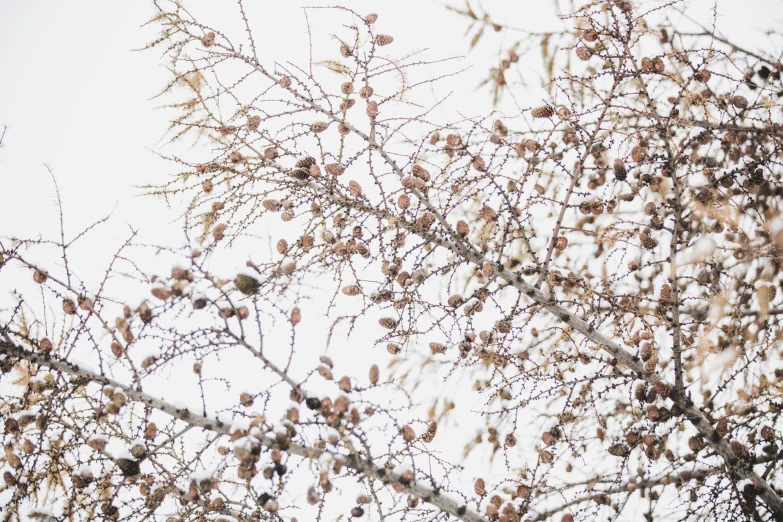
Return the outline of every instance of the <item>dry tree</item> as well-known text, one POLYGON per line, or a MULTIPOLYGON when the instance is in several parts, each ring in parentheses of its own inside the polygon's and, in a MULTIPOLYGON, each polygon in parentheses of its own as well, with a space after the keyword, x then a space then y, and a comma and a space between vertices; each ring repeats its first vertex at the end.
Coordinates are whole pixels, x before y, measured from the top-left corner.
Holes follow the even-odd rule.
POLYGON ((561 17, 561 32, 519 33, 470 7, 453 10, 474 26, 520 37, 487 76, 495 103, 511 103, 512 111, 437 123, 416 97, 432 83, 454 81, 449 74, 427 79, 425 72, 445 64, 394 54, 402 35, 384 34, 382 15, 332 8, 343 19, 322 61, 293 66, 258 52, 242 1, 236 14, 244 29, 233 35, 175 2, 159 0, 153 22, 161 36, 148 46, 168 55, 174 77, 163 92, 174 99, 173 137, 207 145, 171 158, 179 170, 173 180, 147 189, 153 195, 190 198, 185 214, 188 247, 163 249, 177 264, 163 276, 140 265, 125 251, 146 248, 129 240, 95 281, 80 280, 66 260, 83 234, 70 241, 2 241, 0 268, 26 277, 2 323, 0 352, 3 374, 4 518, 242 520, 343 517, 515 522, 549 520, 783 520, 777 429, 781 429, 780 287, 781 223, 781 67, 779 56, 745 49, 681 13, 688 2, 580 1, 561 17), (328 340, 339 327, 374 332, 366 347, 382 354, 366 374, 347 375, 327 354, 311 361, 297 345, 309 323, 301 301, 319 291, 331 325, 317 335, 328 340), (447 458, 452 418, 468 410, 428 382, 458 382, 480 407, 481 428, 457 458, 447 458), (263 229, 275 252, 248 258, 246 269, 227 278, 209 267, 236 244, 255 239, 263 229), (526 105, 519 77, 535 41, 541 45, 548 100, 526 105), (150 290, 141 303, 126 303, 109 289, 119 275, 150 290), (436 401, 428 417, 411 418, 405 403, 423 394, 436 401), (190 405, 164 384, 168 378, 192 387, 190 405), (65 261, 50 270, 32 261, 35 250, 65 261), (290 340, 287 348, 264 346, 271 333, 290 340), (469 460, 483 447, 490 458, 469 460))

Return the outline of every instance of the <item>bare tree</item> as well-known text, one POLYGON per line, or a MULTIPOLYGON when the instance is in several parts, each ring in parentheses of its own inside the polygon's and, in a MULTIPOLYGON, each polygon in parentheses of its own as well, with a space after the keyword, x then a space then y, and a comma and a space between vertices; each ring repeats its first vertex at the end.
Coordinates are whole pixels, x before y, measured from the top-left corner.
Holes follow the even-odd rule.
POLYGON ((330 7, 342 20, 323 59, 299 65, 278 63, 256 48, 252 22, 239 0, 236 17, 244 29, 233 35, 175 2, 158 0, 152 22, 162 33, 147 47, 163 50, 175 75, 163 93, 173 99, 172 138, 202 145, 170 158, 179 169, 172 181, 146 188, 152 196, 190 198, 183 217, 187 246, 156 249, 177 261, 170 274, 148 269, 128 253, 152 249, 130 237, 96 280, 82 280, 68 261, 92 230, 54 240, 2 240, 0 268, 28 274, 39 287, 19 283, 15 307, 4 312, 0 342, 5 426, 4 521, 31 518, 138 520, 352 518, 521 522, 545 520, 783 520, 779 455, 782 307, 776 306, 783 228, 781 224, 781 56, 744 49, 686 13, 687 2, 579 1, 561 16, 562 30, 537 34, 513 29, 472 5, 451 8, 470 26, 473 47, 497 32, 519 37, 488 71, 489 96, 506 112, 437 123, 424 93, 433 84, 460 81, 450 62, 394 55, 395 36, 383 33, 383 16, 330 7), (377 324, 371 344, 387 349, 394 366, 372 365, 366 375, 347 375, 325 354, 316 361, 299 344, 310 319, 299 309, 308 295, 321 295, 331 326, 318 333, 334 351, 333 333, 377 324), (465 469, 442 451, 451 437, 437 422, 461 408, 427 380, 426 368, 448 380, 474 383, 484 425, 464 454, 489 446, 493 457, 484 469, 465 469), (259 231, 275 245, 275 256, 254 255, 240 273, 224 279, 210 264, 243 240, 257 243, 259 231), (549 100, 526 105, 521 65, 528 65, 540 49, 549 100), (135 307, 113 293, 117 279, 149 286, 152 297, 135 307), (411 419, 405 405, 422 392, 439 400, 427 418, 411 419), (160 386, 167 378, 193 385, 188 393, 160 386), (271 336, 290 339, 287 348, 263 342, 271 336), (179 403, 185 393, 201 405, 179 403), (259 376, 240 384, 240 372, 259 376), (51 269, 32 260, 51 258, 51 269))

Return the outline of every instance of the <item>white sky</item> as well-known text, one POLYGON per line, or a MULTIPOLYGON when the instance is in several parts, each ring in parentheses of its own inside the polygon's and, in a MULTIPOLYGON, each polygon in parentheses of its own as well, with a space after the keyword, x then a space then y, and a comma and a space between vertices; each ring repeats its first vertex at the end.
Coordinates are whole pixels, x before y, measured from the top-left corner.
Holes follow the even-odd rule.
MULTIPOLYGON (((0 152, 0 236, 50 234, 57 233, 55 194, 44 162, 53 168, 64 199, 67 230, 73 233, 116 208, 112 222, 96 235, 111 252, 127 234, 129 224, 140 229, 142 242, 180 244, 182 236, 177 212, 167 209, 160 200, 139 197, 134 185, 165 180, 173 170, 172 164, 157 157, 153 151, 163 146, 168 113, 158 108, 163 102, 151 99, 170 78, 157 51, 132 52, 154 37, 154 30, 139 27, 153 14, 149 1, 69 0, 0 0, 0 125, 8 124, 4 147, 0 152)), ((429 48, 431 58, 461 55, 467 52, 466 25, 436 2, 425 0, 345 0, 338 2, 366 13, 379 12, 378 26, 395 37, 395 50, 429 48)), ((306 28, 301 5, 328 6, 334 2, 291 0, 248 0, 260 49, 269 49, 269 60, 289 58, 300 63, 307 57, 306 28)), ((752 49, 764 46, 759 30, 783 21, 783 3, 778 0, 720 0, 718 27, 752 49)), ((486 0, 482 4, 499 18, 529 29, 544 30, 552 19, 542 0, 486 0)), ((471 109, 481 110, 487 96, 471 94, 499 47, 496 41, 468 56, 464 64, 475 66, 455 88, 455 102, 468 103, 471 109)), ((193 2, 213 13, 217 22, 236 19, 236 1, 193 2)), ((694 17, 710 9, 711 1, 694 0, 694 17)), ((313 31, 329 30, 314 21, 313 31)), ((367 356, 351 355, 365 364, 367 356)), ((322 331, 314 339, 323 340, 322 331)), ((451 2, 461 7, 462 0, 451 2)))

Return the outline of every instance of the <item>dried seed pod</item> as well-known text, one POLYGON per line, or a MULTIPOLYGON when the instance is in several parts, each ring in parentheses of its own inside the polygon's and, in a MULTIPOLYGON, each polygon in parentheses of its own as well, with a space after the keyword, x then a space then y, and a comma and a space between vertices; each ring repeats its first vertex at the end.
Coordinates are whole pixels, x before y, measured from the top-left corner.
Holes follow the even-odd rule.
POLYGON ((410 206, 410 198, 407 194, 403 194, 398 197, 397 203, 398 207, 404 210, 409 208, 410 206))
POLYGON ((369 377, 370 383, 374 386, 378 384, 379 376, 379 367, 375 364, 373 364, 370 368, 369 373, 369 377))
POLYGON ((495 221, 498 216, 496 211, 492 208, 487 205, 483 205, 480 211, 480 214, 483 219, 489 222, 495 221))
POLYGON ((387 350, 390 354, 394 355, 398 354, 401 350, 401 347, 397 344, 393 343, 389 343, 388 345, 387 343, 387 350))
POLYGON ((229 156, 229 160, 233 163, 238 163, 242 161, 243 157, 243 155, 238 151, 233 151, 229 156))
POLYGON ((449 134, 446 138, 446 142, 449 147, 453 148, 457 148, 461 146, 462 144, 462 140, 460 136, 456 134, 449 134))
POLYGON ((379 112, 378 103, 375 101, 369 101, 367 105, 366 112, 367 116, 368 116, 372 119, 376 118, 378 116, 379 112))
POLYGON ((627 170, 625 165, 623 161, 619 159, 615 159, 613 166, 613 169, 616 180, 621 181, 625 181, 627 178, 627 170))
POLYGON ((434 224, 436 220, 436 216, 429 212, 425 212, 422 216, 417 219, 417 225, 425 229, 430 228, 434 224))
POLYGON ((482 172, 486 171, 486 163, 484 159, 480 155, 475 157, 474 158, 472 162, 472 168, 480 172, 482 172))
POLYGON ((416 438, 414 430, 408 425, 406 425, 401 428, 400 432, 406 442, 412 442, 416 438))
POLYGON ((618 443, 611 445, 608 449, 609 454, 618 457, 627 457, 630 453, 630 449, 623 443, 618 443))
POLYGON ((474 491, 478 496, 482 496, 485 494, 486 490, 485 481, 481 478, 477 478, 475 482, 474 483, 474 491))
POLYGON ((384 328, 391 330, 395 328, 397 324, 397 320, 393 318, 389 317, 384 317, 380 319, 379 318, 378 324, 384 328))
POLYGON ((257 293, 260 288, 260 281, 251 276, 243 274, 239 274, 234 281, 235 287, 241 292, 246 295, 253 295, 257 293))
POLYGON ((567 238, 563 236, 559 236, 555 241, 554 245, 556 250, 561 251, 565 250, 568 244, 568 240, 567 238))
POLYGON ((711 77, 711 73, 709 70, 703 69, 698 71, 694 74, 694 78, 698 81, 703 83, 707 83, 710 79, 711 77))
POLYGON ((267 211, 274 212, 280 211, 283 207, 282 203, 277 200, 273 199, 266 199, 262 201, 262 205, 267 211))
POLYGON ((340 48, 340 52, 343 57, 347 58, 351 56, 352 55, 352 51, 350 47, 346 44, 345 43, 341 43, 340 48))
POLYGON ((273 160, 277 158, 278 156, 278 152, 276 148, 274 147, 269 147, 264 150, 263 154, 265 159, 269 160, 273 160))
POLYGON ((279 83, 282 87, 286 88, 286 89, 291 87, 292 81, 290 77, 286 75, 285 75, 280 78, 279 83))
POLYGON ((290 320, 291 324, 295 326, 296 325, 301 321, 301 312, 299 308, 298 307, 294 307, 291 312, 290 315, 290 320))
POLYGON ((443 353, 446 351, 446 346, 441 343, 434 342, 430 342, 429 345, 431 352, 433 355, 443 353))
POLYGON ((744 96, 738 95, 731 97, 731 102, 736 108, 741 109, 745 109, 747 108, 749 104, 748 100, 744 96))
POLYGON ((661 74, 666 71, 665 70, 665 65, 663 59, 660 57, 655 57, 653 60, 653 67, 655 72, 661 74))
POLYGON ((33 279, 36 283, 41 284, 45 283, 47 281, 48 277, 47 273, 41 270, 38 269, 34 271, 33 275, 33 279))
POLYGON ((531 112, 532 117, 537 119, 550 118, 554 116, 555 112, 554 108, 548 105, 532 109, 531 112))
POLYGON ((138 475, 140 472, 140 468, 139 464, 136 460, 124 458, 120 458, 115 461, 120 470, 126 477, 138 475))
POLYGON ((73 300, 67 298, 62 300, 62 309, 64 313, 68 315, 72 315, 76 314, 77 310, 76 305, 73 300))
POLYGON ((310 130, 314 133, 320 133, 324 131, 328 128, 329 124, 326 122, 322 121, 318 121, 313 123, 310 125, 310 130))
POLYGON ((379 16, 375 13, 371 13, 364 17, 364 19, 365 23, 369 25, 373 24, 377 21, 378 17, 379 16))
POLYGON ((351 285, 343 287, 342 291, 344 295, 351 296, 356 296, 361 294, 361 288, 357 285, 351 285))
POLYGON ((384 46, 388 45, 392 43, 394 39, 391 35, 380 34, 375 37, 375 43, 379 46, 384 46))
POLYGON ((637 384, 634 395, 635 395, 635 398, 641 402, 644 402, 646 399, 646 386, 644 382, 637 384))
POLYGON ((422 440, 426 443, 432 442, 437 432, 437 421, 431 421, 428 426, 427 430, 425 432, 422 436, 422 440))
POLYGON ((216 35, 214 32, 209 32, 201 38, 201 44, 206 48, 213 46, 215 41, 216 35))
POLYGON ((353 83, 349 82, 344 82, 341 86, 341 92, 346 95, 353 93, 354 89, 353 83))
POLYGON ((641 63, 641 69, 643 73, 647 73, 648 74, 654 72, 654 66, 653 61, 651 58, 647 57, 643 57, 641 63))
POLYGON ((462 237, 466 237, 469 233, 469 229, 468 224, 464 220, 460 220, 457 224, 456 229, 457 234, 462 237))
POLYGON ((430 174, 425 168, 418 164, 414 164, 412 168, 412 174, 423 181, 428 182, 431 178, 430 174))
POLYGON ((575 52, 578 58, 583 61, 587 61, 593 56, 593 51, 588 47, 584 46, 580 46, 576 48, 575 52))
POLYGON ((406 176, 401 182, 403 187, 410 189, 414 189, 422 191, 426 188, 425 182, 421 179, 417 177, 413 176, 406 176))
POLYGON ((631 156, 633 161, 638 163, 644 161, 647 157, 647 153, 645 148, 641 146, 635 146, 631 152, 631 156))
POLYGON ((652 375, 655 371, 657 367, 658 363, 658 357, 654 354, 650 359, 646 361, 643 367, 643 370, 646 375, 652 375))

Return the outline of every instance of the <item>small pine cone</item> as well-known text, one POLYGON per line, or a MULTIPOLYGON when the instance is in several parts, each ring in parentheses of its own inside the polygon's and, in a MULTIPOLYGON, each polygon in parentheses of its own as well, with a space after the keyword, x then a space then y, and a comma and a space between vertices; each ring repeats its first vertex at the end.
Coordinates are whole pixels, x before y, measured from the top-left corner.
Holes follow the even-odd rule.
POLYGON ((446 346, 441 343, 431 342, 429 345, 432 355, 444 353, 446 350, 446 346))
POLYGON ((563 236, 559 236, 555 241, 555 249, 559 251, 563 251, 567 246, 568 242, 567 238, 563 236))
POLYGON ((364 19, 365 23, 369 25, 373 24, 377 21, 378 17, 379 16, 375 13, 369 13, 364 19))
POLYGON ((212 234, 215 240, 221 240, 225 236, 225 232, 227 229, 227 225, 220 223, 213 228, 212 234))
POLYGON ((117 467, 118 466, 121 472, 127 477, 138 475, 140 472, 140 468, 139 464, 136 460, 124 458, 120 458, 116 460, 117 467))
POLYGON ((387 343, 387 350, 391 355, 395 355, 399 353, 401 351, 401 347, 397 344, 393 343, 389 343, 388 345, 387 343))
POLYGON ((417 225, 425 229, 430 228, 434 224, 436 220, 436 216, 429 212, 425 212, 421 217, 417 219, 417 225))
POLYGON ((210 180, 204 180, 202 183, 202 190, 203 192, 208 194, 212 192, 214 187, 212 181, 210 180))
POLYGON ((361 290, 359 286, 357 285, 348 285, 350 286, 343 287, 342 291, 344 295, 351 296, 356 296, 361 294, 361 290))
POLYGON ((480 211, 482 218, 489 222, 495 221, 497 218, 497 212, 489 206, 484 205, 480 211))
POLYGON ((320 133, 326 130, 327 129, 329 124, 327 122, 319 121, 318 122, 314 122, 310 127, 311 131, 315 133, 320 133))
POLYGON ((345 124, 341 123, 338 126, 338 133, 342 136, 346 136, 350 133, 350 129, 345 124))
POLYGON ((648 390, 647 395, 645 399, 646 402, 650 404, 655 402, 658 397, 658 393, 657 388, 653 387, 648 390))
POLYGON ((641 402, 644 402, 646 399, 646 386, 644 382, 637 384, 634 394, 636 399, 641 402))
MULTIPOLYGON (((355 99, 351 98, 344 100, 340 105, 340 110, 344 112, 350 109, 355 105, 356 101, 355 99)), ((341 124, 341 126, 342 126, 349 130, 347 126, 345 124, 341 124)), ((347 135, 347 132, 346 134, 343 135, 347 135)))
POLYGON ((352 196, 357 198, 362 196, 362 191, 361 187, 359 183, 353 180, 351 180, 348 185, 349 191, 352 196))
POLYGON ((309 171, 309 175, 314 178, 319 178, 321 175, 321 170, 319 166, 315 164, 314 164, 310 166, 309 171))
POLYGON ((563 106, 561 106, 556 109, 556 113, 558 117, 561 121, 567 121, 571 119, 573 115, 572 114, 571 110, 567 107, 563 106))
POLYGON ((35 270, 33 274, 33 279, 36 283, 41 284, 45 283, 48 279, 48 275, 44 271, 40 270, 35 270))
POLYGON ((276 148, 274 147, 269 147, 264 150, 263 154, 265 159, 269 160, 273 160, 277 158, 278 156, 278 152, 276 148))
POLYGON ((414 440, 416 438, 414 430, 408 425, 406 425, 401 428, 400 432, 406 442, 410 442, 414 440))
POLYGON ((374 91, 372 87, 368 86, 365 86, 360 89, 359 94, 360 98, 365 99, 369 99, 372 95, 374 91))
POLYGON ((646 160, 647 156, 646 148, 640 146, 636 146, 632 149, 631 154, 632 160, 637 163, 646 160))
POLYGON ((615 159, 613 167, 615 178, 619 181, 625 181, 627 178, 627 170, 625 165, 623 161, 619 159, 615 159))
POLYGON ((398 207, 404 210, 410 207, 410 198, 407 194, 403 194, 398 197, 397 203, 398 207))
POLYGON ((532 109, 531 114, 535 119, 551 118, 555 113, 554 109, 550 106, 546 105, 532 109))
POLYGON ((259 128, 261 120, 261 116, 255 115, 253 116, 248 117, 247 124, 247 128, 251 130, 255 130, 259 128))
POLYGON ((414 164, 412 168, 412 174, 416 177, 426 182, 428 182, 431 178, 430 173, 424 168, 417 164, 414 164))
POLYGON ((512 325, 511 321, 509 320, 501 320, 496 323, 496 328, 499 333, 506 334, 510 333, 512 325))
POLYGON ((291 78, 286 75, 285 75, 280 78, 279 82, 282 87, 286 88, 290 88, 292 84, 292 82, 291 78))
POLYGON ((672 291, 671 286, 667 283, 662 286, 660 291, 660 295, 659 299, 662 304, 667 304, 671 302, 672 298, 672 291))
POLYGON ((52 351, 53 347, 53 343, 47 338, 42 338, 39 342, 39 349, 42 351, 47 353, 52 351))
MULTIPOLYGON (((350 392, 351 390, 351 382, 349 377, 345 376, 338 381, 338 386, 340 390, 346 393, 350 392)), ((340 400, 338 397, 338 401, 340 400)))
POLYGON ((665 70, 665 65, 662 58, 656 56, 653 60, 653 66, 656 73, 662 74, 665 70))
POLYGON ((213 212, 217 213, 219 211, 224 209, 226 205, 222 202, 218 201, 212 203, 211 207, 213 212))
POLYGON ((287 222, 291 221, 294 217, 294 212, 291 210, 285 210, 281 215, 281 220, 285 222, 287 222))
POLYGON ((486 169, 486 163, 482 156, 477 156, 473 159, 472 163, 472 167, 476 170, 480 172, 484 172, 486 169))
POLYGON ((344 168, 340 164, 336 163, 333 163, 325 165, 325 171, 329 174, 333 176, 338 176, 344 172, 344 168))
POLYGON ((484 262, 482 266, 482 272, 484 276, 488 278, 492 278, 494 275, 494 269, 492 264, 488 262, 484 262))
POLYGON ((743 96, 738 95, 732 97, 731 100, 732 105, 739 109, 745 109, 747 108, 749 104, 747 99, 743 96))
POLYGON ((397 324, 397 320, 393 318, 389 317, 384 317, 380 319, 379 318, 378 324, 384 328, 391 330, 395 328, 397 324))
POLYGON ((511 433, 510 433, 505 436, 505 441, 504 439, 505 445, 506 447, 511 448, 515 447, 517 443, 517 440, 515 436, 511 433))
POLYGON ((579 59, 583 61, 587 61, 593 56, 593 51, 588 47, 584 46, 576 47, 576 54, 579 59))
POLYGON ((704 440, 700 437, 693 436, 689 438, 688 445, 691 451, 697 453, 704 448, 705 444, 704 440))
POLYGON ((371 101, 367 103, 366 113, 368 117, 373 118, 373 119, 377 117, 379 113, 378 104, 376 101, 371 101))
POLYGON ((730 444, 733 452, 740 458, 745 458, 749 456, 749 451, 747 447, 743 444, 737 440, 731 440, 730 444))
POLYGON ((664 382, 659 380, 654 383, 654 386, 658 393, 661 398, 666 399, 670 396, 671 390, 669 386, 664 382))
POLYGON ((464 298, 460 295, 455 294, 450 297, 449 298, 447 302, 448 302, 449 306, 456 308, 460 306, 465 302, 464 298))
POLYGON ((284 255, 286 255, 288 251, 289 246, 286 240, 285 239, 281 239, 276 243, 276 248, 279 254, 284 255))
POLYGON ((373 386, 377 385, 377 384, 379 380, 379 367, 375 364, 373 364, 370 369, 369 372, 369 378, 370 382, 373 386))
POLYGON ((201 38, 201 42, 204 47, 207 48, 213 46, 215 41, 216 35, 214 32, 209 32, 201 38))
POLYGON ((124 353, 124 350, 120 344, 115 341, 111 343, 111 349, 112 353, 116 358, 120 358, 124 353))
POLYGON ((229 156, 229 160, 233 163, 237 163, 241 162, 243 158, 242 154, 238 151, 233 151, 229 156))
POLYGON ((77 309, 76 305, 73 300, 65 298, 62 302, 62 309, 64 313, 68 315, 72 315, 76 314, 77 309))
POLYGON ((282 209, 282 203, 277 200, 273 199, 266 199, 262 201, 262 206, 268 211, 272 212, 276 212, 282 209))
POLYGON ((403 187, 410 189, 415 189, 420 191, 425 190, 426 186, 425 182, 421 179, 417 177, 413 176, 406 176, 401 182, 403 187))
POLYGON ((156 287, 151 290, 151 294, 158 299, 163 300, 167 300, 173 295, 171 291, 166 288, 160 287, 156 287))
POLYGON ((379 46, 384 46, 388 45, 392 43, 394 39, 392 36, 388 35, 380 34, 375 37, 375 44, 379 46))
POLYGON ((435 421, 430 422, 426 431, 422 436, 422 440, 426 443, 432 442, 437 432, 437 422, 435 421))
POLYGON ((296 307, 292 309, 290 316, 290 321, 292 325, 297 325, 300 321, 301 323, 301 313, 300 308, 296 307))
POLYGON ((698 81, 703 83, 707 83, 710 79, 711 77, 711 73, 709 70, 704 69, 697 71, 694 76, 694 78, 698 81))
POLYGON ((457 148, 461 146, 462 144, 462 140, 460 136, 456 134, 449 134, 446 139, 446 142, 449 147, 453 148, 457 148))
POLYGON ((469 233, 469 229, 468 225, 464 220, 460 220, 457 224, 456 229, 457 234, 462 237, 466 237, 469 233))
POLYGON ((344 82, 341 86, 341 92, 346 95, 353 93, 354 89, 353 83, 349 82, 344 82))
POLYGON ((341 43, 340 48, 340 52, 342 56, 346 58, 351 56, 352 55, 352 51, 350 47, 346 44, 345 43, 341 43))
POLYGON ((769 285, 768 287, 768 291, 769 301, 773 301, 776 297, 777 291, 776 287, 773 285, 769 285))
POLYGON ((654 72, 654 66, 653 61, 652 59, 648 57, 643 57, 641 63, 641 68, 642 72, 648 74, 654 72))
POLYGON ((718 436, 722 438, 729 434, 728 420, 727 418, 723 418, 718 421, 715 428, 718 436))
POLYGON ((652 356, 654 352, 653 348, 651 343, 646 342, 641 345, 639 354, 641 359, 645 361, 649 360, 652 356))
POLYGON ((630 454, 630 449, 623 443, 618 443, 611 445, 608 449, 608 453, 613 456, 624 458, 630 454))
POLYGON ((475 482, 474 483, 474 491, 478 496, 482 496, 485 494, 486 490, 485 481, 481 478, 477 478, 475 482))
POLYGON ((643 367, 644 374, 650 375, 654 374, 658 364, 658 356, 653 355, 650 359, 646 361, 643 367))

